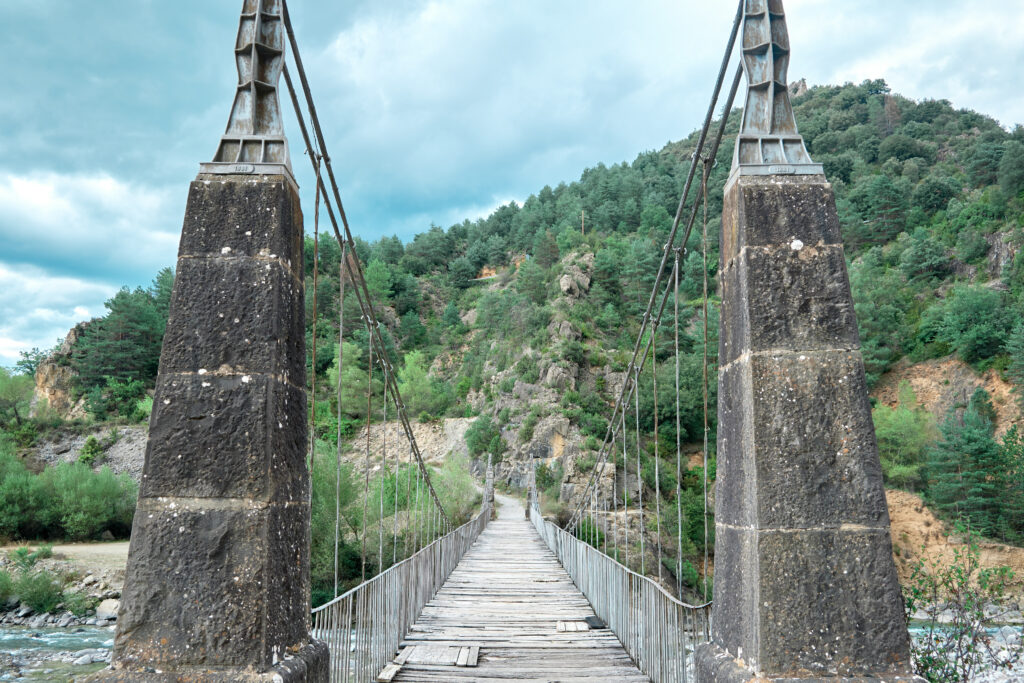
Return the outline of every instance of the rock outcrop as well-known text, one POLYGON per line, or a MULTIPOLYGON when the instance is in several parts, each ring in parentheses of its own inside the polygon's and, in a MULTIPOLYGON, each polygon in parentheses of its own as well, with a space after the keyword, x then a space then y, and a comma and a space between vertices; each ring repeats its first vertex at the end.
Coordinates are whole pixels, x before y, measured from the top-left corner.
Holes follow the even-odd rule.
POLYGON ((86 418, 86 413, 84 397, 76 397, 74 391, 74 383, 77 373, 70 365, 69 360, 74 346, 89 323, 82 323, 71 329, 61 346, 40 363, 35 376, 36 384, 31 406, 31 413, 33 417, 39 416, 45 409, 53 410, 62 420, 72 420, 86 418))

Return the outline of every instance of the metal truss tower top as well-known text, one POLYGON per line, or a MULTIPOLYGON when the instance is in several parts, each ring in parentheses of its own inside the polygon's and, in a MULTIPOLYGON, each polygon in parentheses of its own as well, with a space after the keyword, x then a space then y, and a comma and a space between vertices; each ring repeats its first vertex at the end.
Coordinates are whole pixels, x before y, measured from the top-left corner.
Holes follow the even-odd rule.
POLYGON ((201 164, 201 173, 239 173, 282 174, 292 177, 288 143, 284 134, 278 87, 284 63, 286 40, 283 0, 244 0, 235 48, 235 56, 239 81, 226 132, 222 138, 213 162, 201 164))
POLYGON ((748 86, 746 104, 734 154, 732 175, 823 174, 823 166, 812 161, 796 125, 787 84, 787 76, 790 57, 790 42, 782 0, 745 0, 743 26, 742 60, 748 86))

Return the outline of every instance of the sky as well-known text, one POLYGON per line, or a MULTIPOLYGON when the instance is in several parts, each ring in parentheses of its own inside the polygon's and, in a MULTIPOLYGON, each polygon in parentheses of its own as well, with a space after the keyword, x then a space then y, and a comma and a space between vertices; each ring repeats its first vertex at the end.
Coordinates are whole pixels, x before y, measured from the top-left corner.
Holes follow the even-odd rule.
MULTIPOLYGON (((507 201, 522 201, 546 185, 575 180, 585 167, 633 160, 639 153, 686 136, 701 124, 736 4, 720 0, 290 0, 289 7, 353 230, 367 240, 394 234, 405 240, 430 227, 479 218, 507 201)), ((225 127, 237 79, 232 53, 241 0, 102 0, 0 0, 0 40, 8 57, 0 84, 0 366, 12 365, 25 349, 52 347, 75 323, 103 314, 103 302, 123 286, 147 286, 158 270, 175 262, 188 184, 214 152, 225 127)), ((917 99, 942 98, 992 116, 1008 128, 1024 121, 1024 0, 858 0, 785 0, 792 47, 791 82, 804 77, 812 85, 885 78, 895 92, 917 99)), ((286 114, 285 127, 308 221, 312 218, 313 179, 294 118, 286 114)))

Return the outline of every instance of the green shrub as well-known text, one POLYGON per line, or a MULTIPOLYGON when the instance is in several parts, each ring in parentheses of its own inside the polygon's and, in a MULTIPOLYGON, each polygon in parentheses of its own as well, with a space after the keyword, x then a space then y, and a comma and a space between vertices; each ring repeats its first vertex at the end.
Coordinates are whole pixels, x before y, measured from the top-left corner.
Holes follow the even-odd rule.
POLYGON ((110 530, 115 536, 124 537, 129 535, 137 496, 137 487, 126 474, 116 475, 106 466, 94 473, 86 464, 72 463, 46 469, 40 476, 51 493, 51 515, 58 520, 65 536, 72 540, 86 540, 96 538, 105 530, 110 530))
POLYGON ((13 594, 13 580, 10 574, 4 570, 0 570, 0 605, 4 605, 13 594))
POLYGON ((604 532, 600 529, 600 525, 592 522, 589 517, 584 517, 577 526, 576 531, 576 536, 596 548, 600 548, 604 545, 605 536, 604 532))
POLYGON ((480 416, 467 430, 464 437, 471 457, 478 457, 485 453, 489 452, 498 459, 506 450, 498 427, 489 416, 480 416))
POLYGON ((561 355, 563 359, 570 363, 577 365, 581 365, 585 362, 586 354, 586 349, 583 344, 574 340, 563 342, 561 349, 561 355))
POLYGON ((95 436, 90 435, 87 439, 80 452, 78 462, 91 467, 102 458, 104 452, 102 446, 95 436))
POLYGON ((689 561, 684 561, 682 564, 680 579, 683 584, 691 588, 698 588, 699 575, 693 564, 689 561))
POLYGON ((9 559, 17 566, 19 570, 25 571, 33 568, 40 559, 47 559, 53 556, 53 546, 49 544, 45 544, 34 550, 23 546, 10 551, 8 554, 9 559))
POLYGON ((26 604, 36 612, 41 614, 53 611, 62 598, 61 584, 53 574, 43 571, 25 571, 18 576, 14 583, 13 591, 20 601, 26 604))
POLYGON ((977 536, 960 527, 957 532, 968 536, 966 545, 954 548, 953 562, 947 564, 934 560, 921 559, 914 565, 909 582, 903 588, 907 619, 921 610, 926 614, 924 633, 911 641, 915 673, 934 683, 963 682, 973 680, 986 670, 1009 668, 1024 655, 1024 642, 998 649, 990 647, 988 633, 998 618, 986 609, 992 604, 998 608, 1004 605, 1013 573, 1007 566, 982 570, 977 536), (939 620, 940 613, 953 616, 951 620, 939 620))
POLYGON ((516 366, 516 370, 521 380, 528 384, 534 384, 539 380, 540 374, 538 365, 535 359, 531 356, 527 355, 520 359, 516 366))
POLYGON ((143 422, 148 421, 151 415, 153 407, 153 398, 149 396, 145 396, 138 400, 130 418, 133 422, 143 422))
POLYGON ((539 421, 541 412, 539 408, 535 406, 531 410, 529 414, 525 417, 521 425, 518 435, 521 442, 529 442, 533 437, 535 428, 539 421))
POLYGON ((15 442, 19 447, 26 448, 33 446, 38 438, 38 430, 35 423, 26 421, 12 430, 11 434, 15 442))
POLYGON ((62 593, 62 601, 66 610, 78 617, 86 616, 89 611, 95 608, 96 604, 95 600, 90 598, 86 593, 75 591, 67 590, 62 593))

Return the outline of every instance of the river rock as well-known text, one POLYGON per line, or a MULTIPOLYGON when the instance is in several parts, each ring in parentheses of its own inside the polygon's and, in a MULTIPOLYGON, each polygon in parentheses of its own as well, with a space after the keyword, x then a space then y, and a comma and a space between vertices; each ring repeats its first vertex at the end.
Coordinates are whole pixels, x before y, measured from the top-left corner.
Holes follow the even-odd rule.
POLYGON ((116 619, 119 608, 119 601, 111 598, 102 601, 98 606, 96 610, 96 615, 97 621, 100 620, 116 619))

